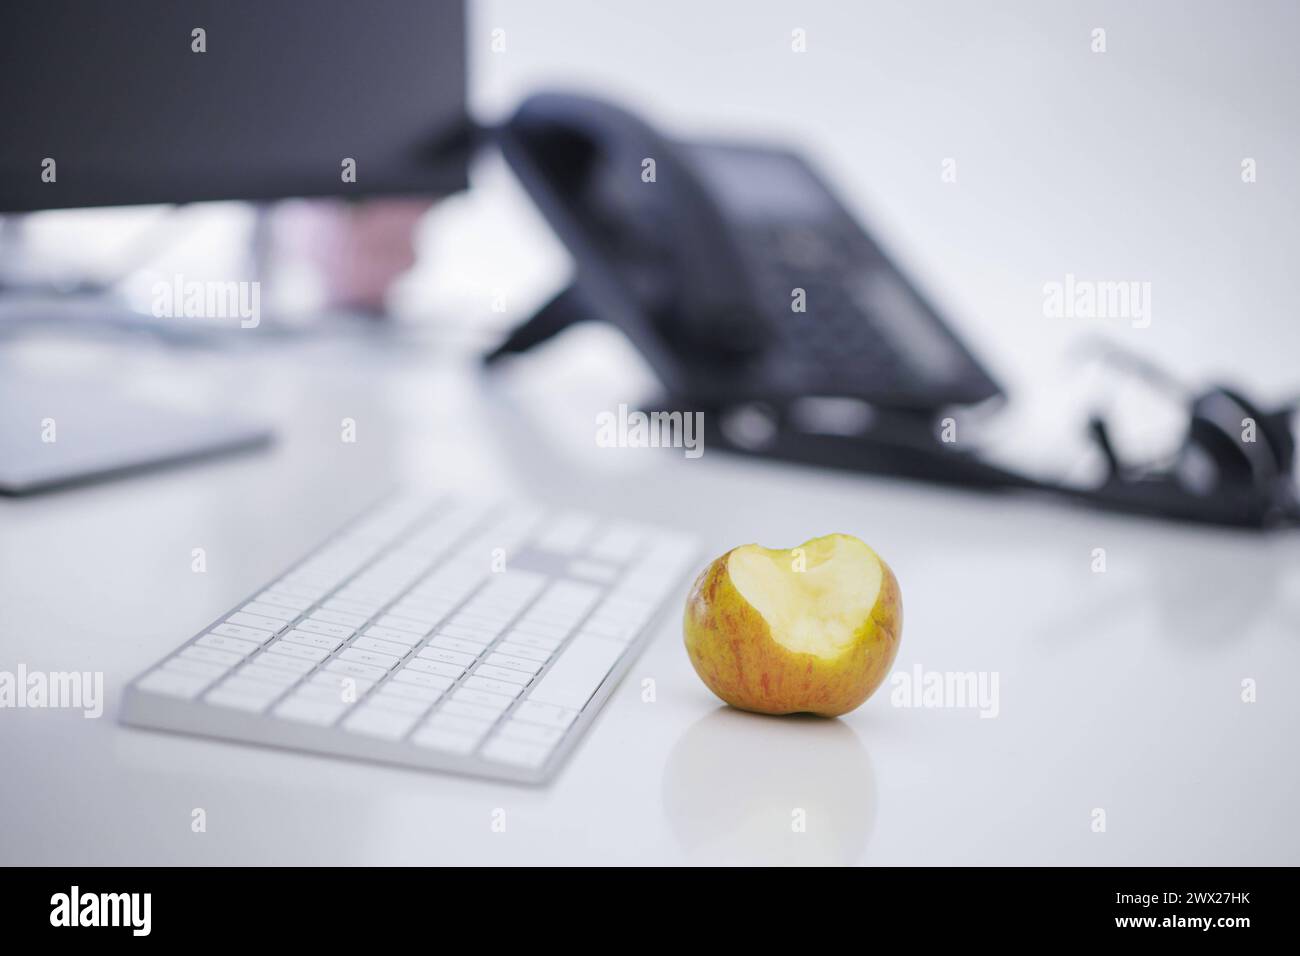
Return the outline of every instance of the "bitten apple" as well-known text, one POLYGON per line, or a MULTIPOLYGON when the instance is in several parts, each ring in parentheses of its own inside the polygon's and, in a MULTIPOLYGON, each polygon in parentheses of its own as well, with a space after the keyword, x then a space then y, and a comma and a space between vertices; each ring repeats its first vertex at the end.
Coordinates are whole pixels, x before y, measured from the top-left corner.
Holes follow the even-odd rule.
POLYGON ((769 714, 810 713, 835 717, 857 708, 880 686, 896 656, 902 632, 903 612, 899 585, 889 566, 863 542, 852 535, 832 534, 809 541, 797 548, 777 551, 752 544, 736 548, 713 561, 697 578, 688 597, 684 617, 685 646, 697 674, 716 695, 737 708, 769 714))

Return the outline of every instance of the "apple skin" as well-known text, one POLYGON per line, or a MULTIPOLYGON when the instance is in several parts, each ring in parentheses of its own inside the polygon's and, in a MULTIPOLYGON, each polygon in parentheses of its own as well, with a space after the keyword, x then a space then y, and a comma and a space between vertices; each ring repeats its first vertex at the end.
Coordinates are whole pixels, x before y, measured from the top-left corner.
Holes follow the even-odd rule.
POLYGON ((900 587, 890 567, 881 559, 882 587, 869 616, 845 652, 835 659, 789 650, 771 637, 766 619, 739 594, 728 573, 729 552, 714 560, 696 579, 687 598, 683 626, 686 651, 698 675, 716 696, 738 709, 773 715, 811 713, 830 718, 850 712, 864 702, 883 682, 896 656, 901 638, 903 613, 900 587))

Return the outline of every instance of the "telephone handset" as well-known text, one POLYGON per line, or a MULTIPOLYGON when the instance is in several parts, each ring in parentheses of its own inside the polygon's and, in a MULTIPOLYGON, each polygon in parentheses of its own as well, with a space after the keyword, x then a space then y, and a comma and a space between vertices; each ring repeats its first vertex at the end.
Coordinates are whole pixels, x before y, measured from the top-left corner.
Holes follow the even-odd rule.
POLYGON ((593 319, 615 323, 641 349, 672 395, 715 405, 757 401, 779 404, 807 395, 858 398, 882 407, 921 411, 998 396, 998 387, 920 295, 804 161, 790 151, 733 143, 682 142, 667 139, 641 119, 612 104, 582 96, 543 94, 528 98, 499 133, 502 152, 576 261, 575 282, 489 356, 489 360, 526 349, 575 321, 593 319))

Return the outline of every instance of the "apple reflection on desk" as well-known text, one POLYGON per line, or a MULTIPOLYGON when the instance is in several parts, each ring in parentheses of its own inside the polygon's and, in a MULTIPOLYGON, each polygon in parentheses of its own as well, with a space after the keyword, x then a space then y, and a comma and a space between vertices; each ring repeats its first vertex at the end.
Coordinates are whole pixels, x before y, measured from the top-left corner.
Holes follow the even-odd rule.
POLYGON ((869 754, 855 730, 842 720, 800 715, 769 717, 721 706, 689 726, 672 749, 663 778, 663 804, 674 835, 693 862, 744 865, 790 865, 849 864, 861 861, 874 827, 877 799, 876 782, 869 754))

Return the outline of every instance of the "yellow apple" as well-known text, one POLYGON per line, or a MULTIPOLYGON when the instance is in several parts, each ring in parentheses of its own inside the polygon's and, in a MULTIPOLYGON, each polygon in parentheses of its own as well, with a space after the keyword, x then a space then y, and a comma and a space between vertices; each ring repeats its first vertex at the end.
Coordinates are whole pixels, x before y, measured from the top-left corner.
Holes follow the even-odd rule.
POLYGON ((696 579, 687 600, 683 624, 686 649, 697 674, 716 695, 734 707, 769 714, 808 713, 838 717, 862 704, 884 680, 895 658, 901 637, 903 613, 899 585, 889 566, 869 547, 853 535, 833 534, 808 541, 797 549, 773 550, 753 544, 737 547, 713 561, 696 579))

